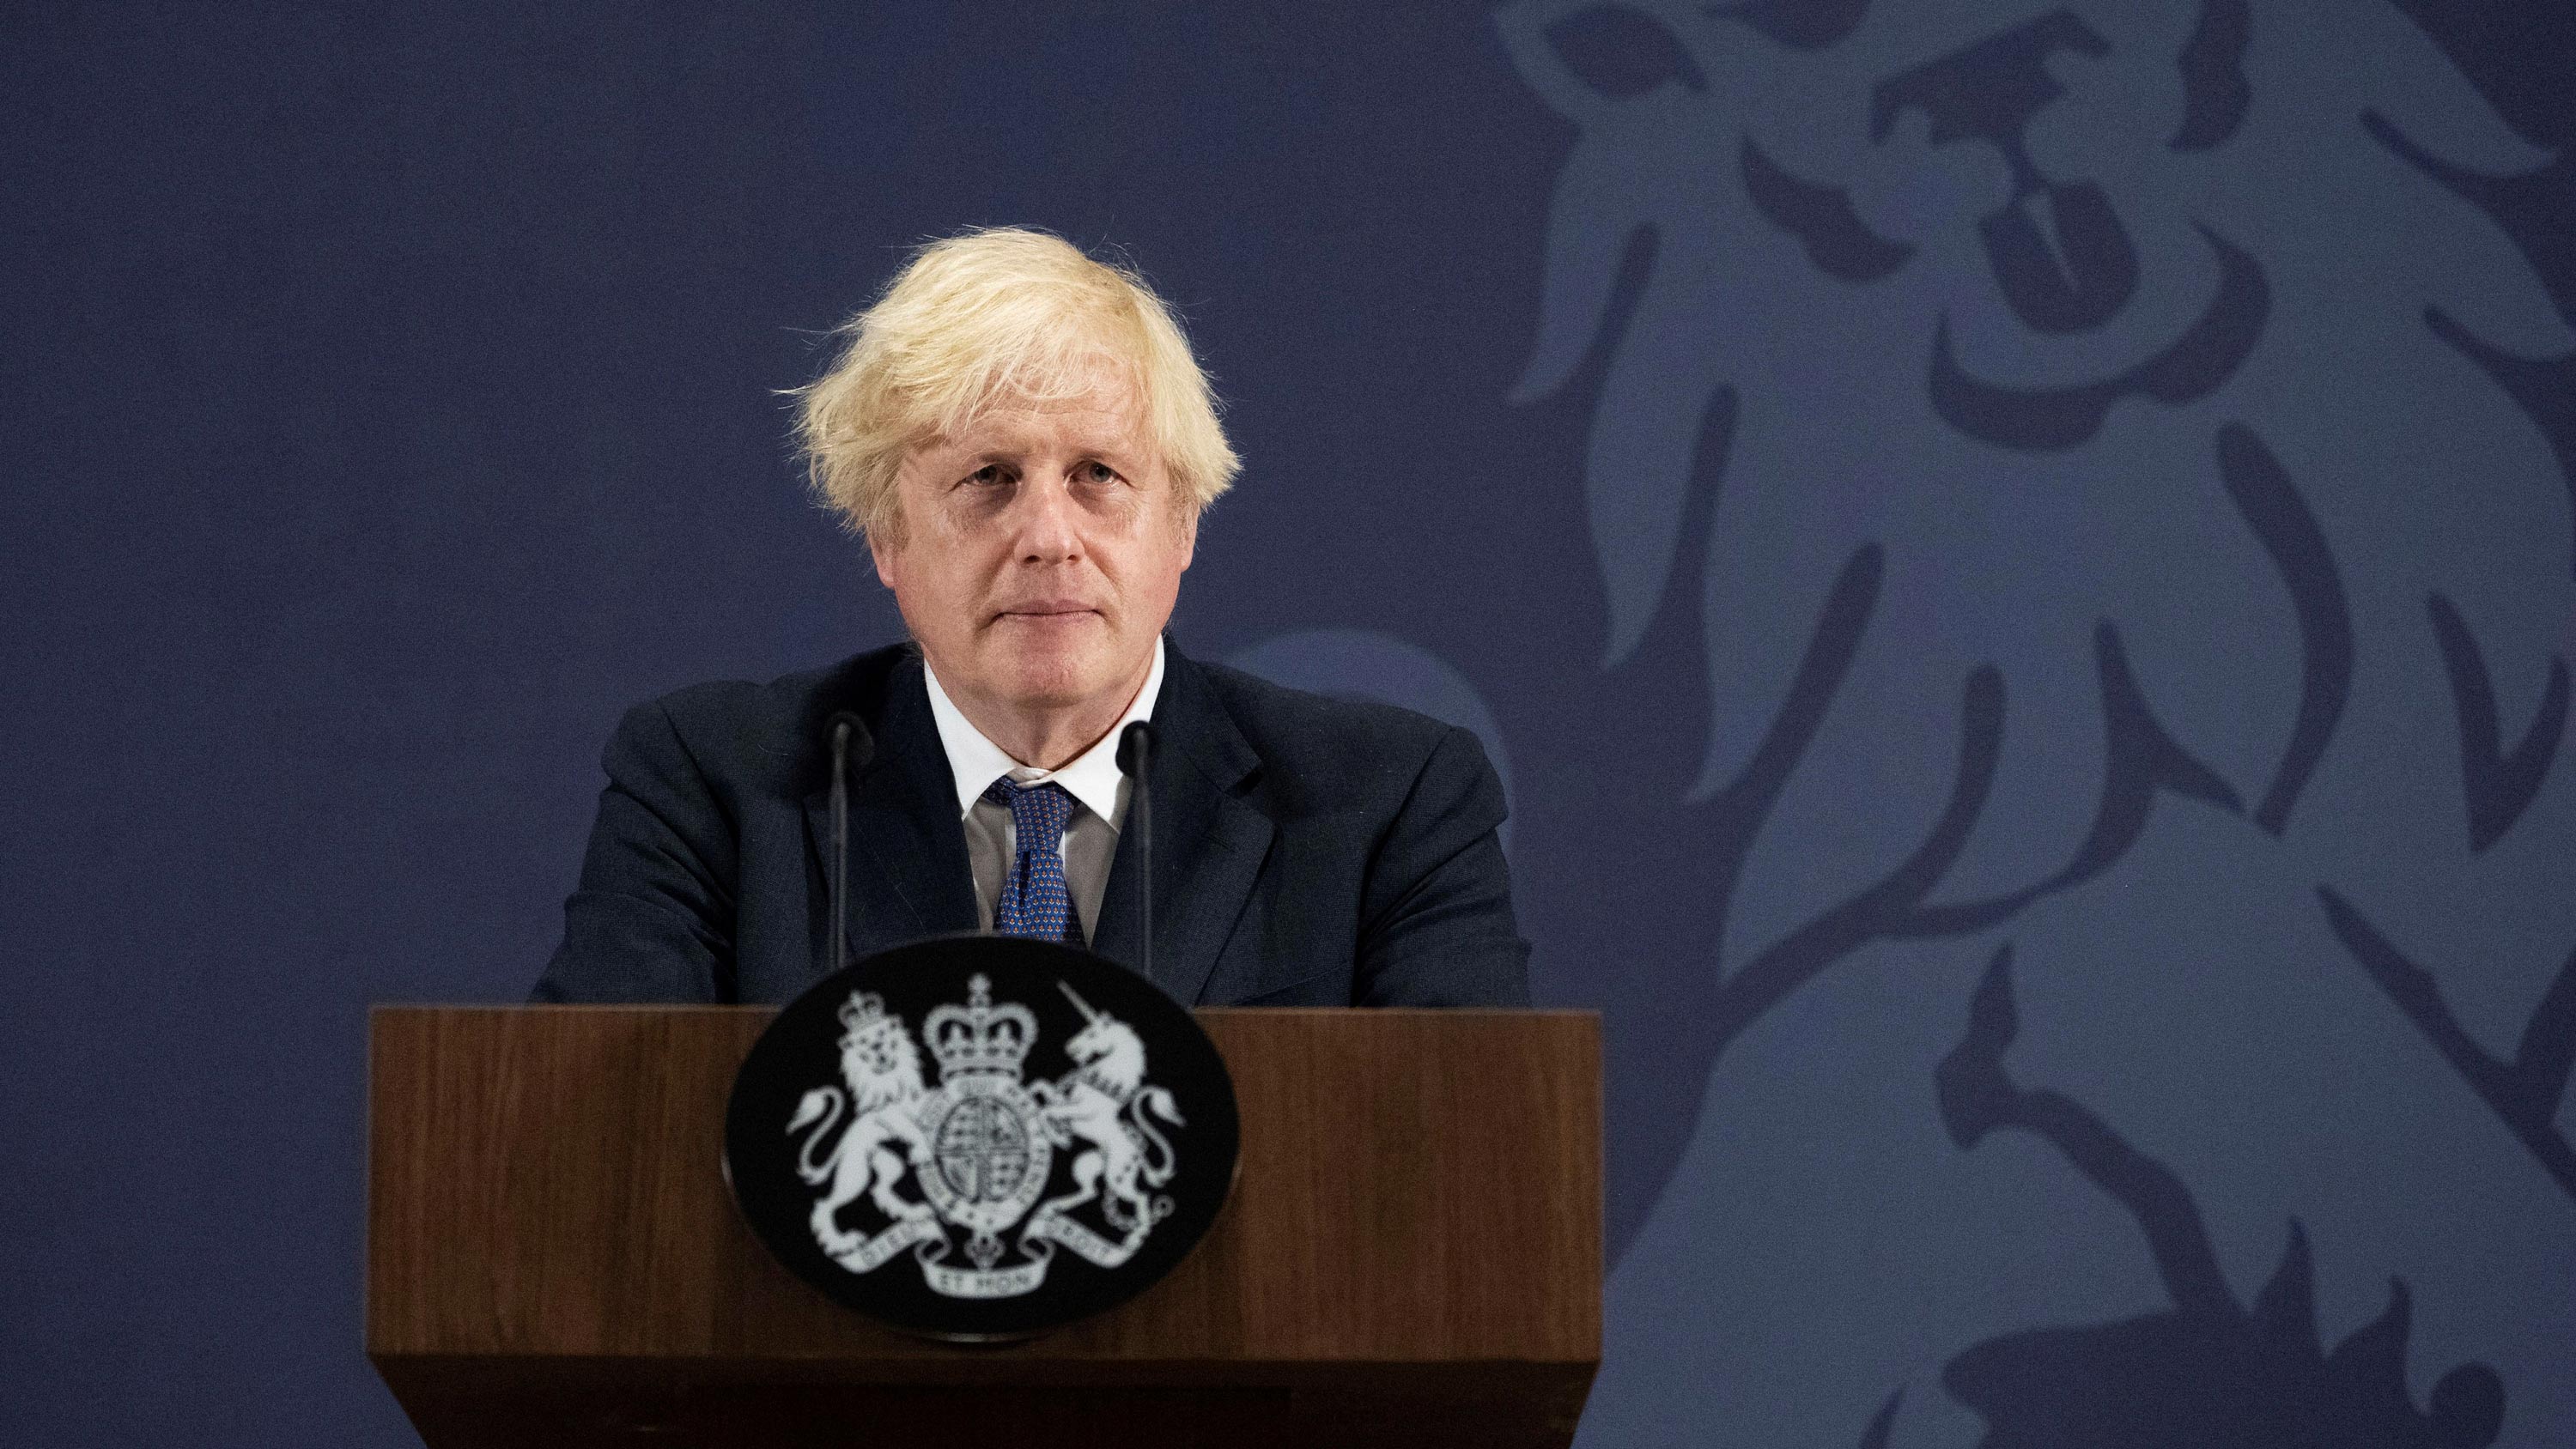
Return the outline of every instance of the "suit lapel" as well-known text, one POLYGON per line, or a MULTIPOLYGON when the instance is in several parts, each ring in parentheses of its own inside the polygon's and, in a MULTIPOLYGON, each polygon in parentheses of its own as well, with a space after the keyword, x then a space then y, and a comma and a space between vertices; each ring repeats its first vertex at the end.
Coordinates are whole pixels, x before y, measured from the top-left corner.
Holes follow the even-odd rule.
MULTIPOLYGON (((1258 771, 1259 759, 1208 690, 1200 671, 1167 643, 1166 683, 1153 715, 1160 746, 1152 763, 1153 895, 1152 979, 1184 1005, 1197 1001, 1250 897, 1274 833, 1273 823, 1242 794, 1258 771)), ((1093 941, 1094 951, 1134 968, 1140 964, 1143 933, 1136 912, 1138 833, 1122 828, 1093 941)))
MULTIPOLYGON (((849 812, 849 944, 853 959, 920 937, 976 930, 978 915, 970 866, 950 768, 930 711, 919 659, 908 658, 893 671, 875 726, 876 759, 852 784, 849 812)), ((828 786, 805 797, 808 842, 818 864, 813 878, 827 879, 831 854, 828 786)))

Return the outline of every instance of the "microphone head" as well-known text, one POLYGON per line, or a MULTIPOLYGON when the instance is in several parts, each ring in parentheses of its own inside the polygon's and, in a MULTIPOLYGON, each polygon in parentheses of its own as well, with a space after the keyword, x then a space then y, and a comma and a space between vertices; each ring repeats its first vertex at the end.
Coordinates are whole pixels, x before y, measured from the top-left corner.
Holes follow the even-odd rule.
POLYGON ((855 713, 845 710, 836 712, 826 721, 826 747, 844 754, 849 772, 854 774, 865 768, 873 757, 873 737, 865 722, 855 713))
POLYGON ((1122 731, 1116 754, 1116 762, 1122 773, 1132 776, 1139 775, 1155 744, 1155 733, 1150 723, 1142 719, 1128 724, 1122 731))

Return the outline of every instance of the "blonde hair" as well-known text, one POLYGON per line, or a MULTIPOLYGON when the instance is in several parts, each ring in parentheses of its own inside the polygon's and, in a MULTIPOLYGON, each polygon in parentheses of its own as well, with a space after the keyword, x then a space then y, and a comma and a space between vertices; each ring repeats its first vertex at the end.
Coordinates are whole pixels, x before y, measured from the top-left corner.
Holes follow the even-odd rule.
POLYGON ((1041 405, 1084 397, 1101 386, 1103 370, 1135 391, 1160 462, 1191 518, 1227 489, 1240 466, 1220 427, 1215 396, 1171 310, 1134 271, 1095 260, 1061 238, 1030 228, 978 229, 922 246, 873 304, 836 330, 846 342, 828 372, 794 394, 802 403, 796 438, 815 492, 856 532, 899 545, 903 528, 895 479, 907 449, 926 438, 952 433, 998 399, 1024 399, 1041 405))

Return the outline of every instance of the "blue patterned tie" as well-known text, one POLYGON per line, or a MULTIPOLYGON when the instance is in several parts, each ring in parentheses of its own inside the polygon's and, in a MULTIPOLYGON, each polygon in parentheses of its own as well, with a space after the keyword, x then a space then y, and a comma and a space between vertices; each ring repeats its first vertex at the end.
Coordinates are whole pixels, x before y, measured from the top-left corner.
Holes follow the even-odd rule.
POLYGON ((1065 790, 1052 782, 1022 787, 1003 776, 985 790, 983 799, 1009 807, 1013 816, 1016 858, 994 905, 994 928, 997 934, 1033 937, 1081 945, 1083 940, 1070 898, 1063 867, 1062 836, 1076 803, 1065 790))

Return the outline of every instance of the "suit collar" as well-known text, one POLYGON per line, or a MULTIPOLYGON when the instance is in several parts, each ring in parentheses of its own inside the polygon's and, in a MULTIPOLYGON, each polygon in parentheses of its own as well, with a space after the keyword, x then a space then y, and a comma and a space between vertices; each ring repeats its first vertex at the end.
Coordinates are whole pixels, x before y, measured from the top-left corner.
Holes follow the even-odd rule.
MULTIPOLYGON (((1153 711, 1160 745, 1151 762, 1153 829, 1151 978, 1179 1002, 1196 1005, 1246 905, 1276 831, 1254 799, 1262 763, 1210 687, 1205 671, 1166 641, 1164 681, 1153 711)), ((974 932, 980 921, 952 770, 931 711, 921 659, 907 652, 887 673, 878 698, 824 701, 808 737, 819 738, 819 717, 833 708, 857 707, 875 730, 876 756, 851 785, 848 942, 853 959, 925 936, 974 932)), ((1138 970, 1145 965, 1144 934, 1137 916, 1138 832, 1121 830, 1092 943, 1094 952, 1138 970)), ((817 882, 827 880, 830 845, 828 784, 806 795, 804 805, 817 882)), ((827 919, 826 897, 816 898, 817 920, 827 919)))
MULTIPOLYGON (((1256 782, 1261 762, 1212 691, 1202 668, 1168 647, 1166 677, 1155 715, 1159 745, 1151 764, 1153 934, 1150 976, 1179 1002, 1196 1004, 1250 896, 1275 828, 1248 797, 1256 782)), ((1145 962, 1136 896, 1141 865, 1139 833, 1122 829, 1092 946, 1096 952, 1138 970, 1145 962)))
MULTIPOLYGON (((871 764, 852 781, 849 811, 849 945, 853 959, 919 937, 977 930, 979 921, 963 830, 955 805, 954 778, 931 714, 919 656, 907 653, 886 676, 883 697, 871 711, 876 752, 871 764)), ((828 784, 804 799, 809 842, 821 867, 816 877, 827 879, 831 859, 828 784)))

